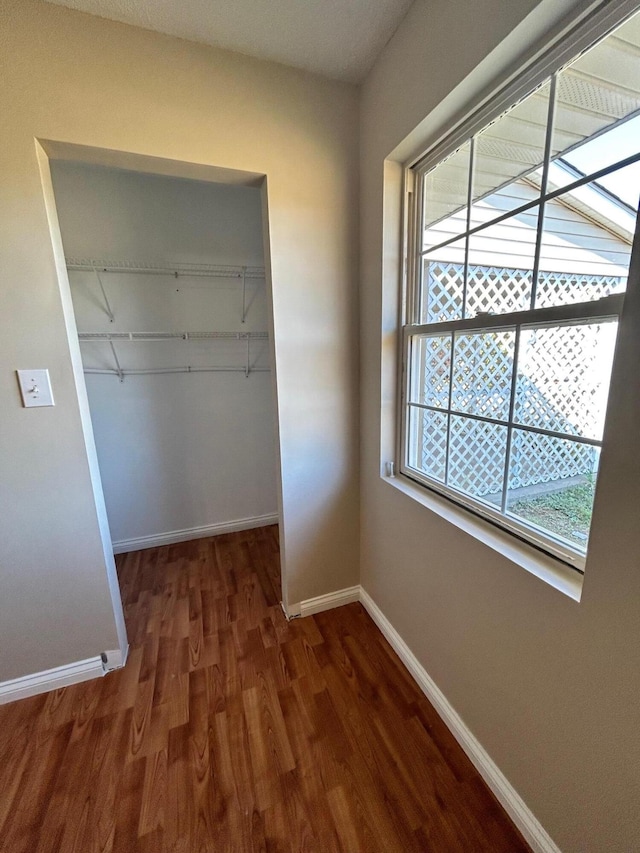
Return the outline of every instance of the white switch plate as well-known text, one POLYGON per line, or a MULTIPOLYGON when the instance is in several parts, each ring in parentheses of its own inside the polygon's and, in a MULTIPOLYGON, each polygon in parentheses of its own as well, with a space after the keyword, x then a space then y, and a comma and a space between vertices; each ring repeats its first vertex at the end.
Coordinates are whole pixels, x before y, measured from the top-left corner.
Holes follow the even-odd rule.
POLYGON ((54 403, 48 369, 32 369, 28 370, 16 370, 24 407, 54 406, 54 403))

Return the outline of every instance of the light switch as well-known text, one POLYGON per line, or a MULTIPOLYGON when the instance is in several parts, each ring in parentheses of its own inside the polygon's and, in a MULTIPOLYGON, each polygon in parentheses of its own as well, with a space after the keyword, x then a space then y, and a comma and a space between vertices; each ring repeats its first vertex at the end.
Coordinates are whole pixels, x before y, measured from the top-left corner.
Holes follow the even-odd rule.
POLYGON ((33 369, 29 370, 16 370, 21 392, 24 407, 54 406, 54 403, 48 369, 33 369))

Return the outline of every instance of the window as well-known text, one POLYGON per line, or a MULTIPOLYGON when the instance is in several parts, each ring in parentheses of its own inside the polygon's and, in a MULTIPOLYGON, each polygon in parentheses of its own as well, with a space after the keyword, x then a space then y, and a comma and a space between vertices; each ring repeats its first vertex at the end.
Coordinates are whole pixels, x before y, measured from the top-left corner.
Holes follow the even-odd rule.
POLYGON ((491 122, 477 122, 453 150, 430 153, 412 169, 414 206, 403 340, 404 380, 401 437, 401 472, 581 571, 586 554, 618 322, 626 287, 640 191, 640 16, 633 17, 544 80, 491 122))

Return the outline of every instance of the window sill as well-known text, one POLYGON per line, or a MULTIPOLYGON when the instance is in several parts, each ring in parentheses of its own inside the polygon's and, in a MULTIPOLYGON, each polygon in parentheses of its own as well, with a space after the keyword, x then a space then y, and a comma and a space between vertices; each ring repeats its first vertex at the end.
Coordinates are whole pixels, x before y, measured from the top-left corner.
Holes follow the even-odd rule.
POLYGON ((500 529, 434 493, 422 488, 401 474, 390 477, 386 476, 381 477, 385 482, 467 533, 578 603, 581 597, 583 577, 560 561, 519 540, 507 532, 500 529))

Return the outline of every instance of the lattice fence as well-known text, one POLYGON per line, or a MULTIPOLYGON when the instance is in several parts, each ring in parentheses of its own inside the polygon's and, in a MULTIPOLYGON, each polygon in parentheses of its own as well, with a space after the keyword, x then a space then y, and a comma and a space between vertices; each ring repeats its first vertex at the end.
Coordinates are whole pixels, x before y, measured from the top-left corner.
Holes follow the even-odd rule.
MULTIPOLYGON (((507 434, 506 426, 454 416, 451 423, 449 453, 449 484, 471 496, 489 499, 500 499, 505 473, 507 434)), ((514 429, 511 446, 508 485, 510 491, 538 485, 589 476, 597 470, 597 450, 592 446, 560 439, 543 434, 514 429)), ((420 437, 420 459, 412 463, 434 479, 444 482, 446 461, 446 414, 421 410, 417 414, 416 432, 420 437)))
MULTIPOLYGON (((524 269, 470 265, 468 273, 466 316, 474 316, 479 312, 502 313, 528 309, 530 305, 532 285, 532 272, 524 269)), ((584 275, 540 271, 538 275, 536 302, 536 308, 594 300, 622 290, 626 279, 620 276, 584 275)), ((425 295, 422 322, 426 323, 447 321, 462 317, 464 282, 464 265, 457 263, 430 261, 425 264, 423 287, 425 295)))
MULTIPOLYGON (((418 402, 447 410, 450 390, 450 406, 460 415, 450 415, 448 481, 453 486, 473 496, 491 499, 501 493, 506 470, 507 426, 470 419, 463 414, 472 414, 504 421, 508 420, 514 357, 514 331, 457 333, 451 370, 451 335, 431 335, 421 340, 418 402), (454 382, 449 390, 449 375, 454 382)), ((518 374, 515 386, 514 421, 534 429, 543 429, 571 436, 598 438, 602 429, 606 395, 600 361, 612 355, 614 339, 607 324, 594 323, 522 330, 518 374)), ((513 490, 593 474, 597 465, 597 449, 589 445, 514 427, 508 469, 508 489, 513 490)), ((531 273, 525 270, 470 266, 467 293, 467 314, 472 316, 481 310, 502 313, 530 307, 531 273)), ((600 298, 622 289, 625 279, 613 276, 577 276, 541 272, 538 281, 537 307, 600 298)), ((432 262, 427 265, 427 322, 449 320, 462 316, 463 265, 432 262)), ((414 417, 414 445, 418 457, 414 463, 429 475, 443 481, 446 467, 446 413, 424 412, 414 417)))
POLYGON ((508 419, 513 367, 515 336, 512 330, 487 333, 461 333, 455 336, 455 349, 451 409, 458 411, 503 420, 508 419))
POLYGON ((507 427, 495 424, 452 416, 449 452, 449 484, 472 496, 482 497, 501 492, 503 480, 507 439, 507 427))
POLYGON ((581 476, 586 476, 595 472, 597 463, 597 450, 591 446, 557 439, 541 433, 534 433, 514 430, 512 442, 508 489, 516 489, 581 476))

